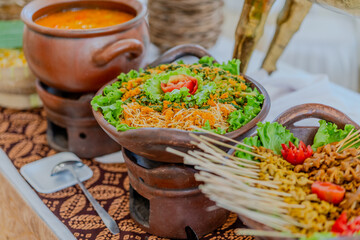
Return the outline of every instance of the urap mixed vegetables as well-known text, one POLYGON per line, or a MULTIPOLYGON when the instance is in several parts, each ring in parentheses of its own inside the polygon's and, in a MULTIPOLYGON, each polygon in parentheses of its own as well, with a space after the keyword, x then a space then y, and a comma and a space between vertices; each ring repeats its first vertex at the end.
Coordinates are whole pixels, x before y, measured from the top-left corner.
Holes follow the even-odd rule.
POLYGON ((119 131, 145 127, 168 128, 173 128, 192 131, 196 126, 221 134, 239 129, 258 115, 262 107, 264 96, 248 82, 239 74, 240 61, 235 59, 223 64, 215 63, 212 57, 204 57, 194 64, 185 64, 181 62, 161 65, 154 68, 136 71, 132 70, 127 74, 122 73, 116 82, 104 88, 102 95, 95 96, 91 103, 94 110, 101 111, 105 119, 119 131))

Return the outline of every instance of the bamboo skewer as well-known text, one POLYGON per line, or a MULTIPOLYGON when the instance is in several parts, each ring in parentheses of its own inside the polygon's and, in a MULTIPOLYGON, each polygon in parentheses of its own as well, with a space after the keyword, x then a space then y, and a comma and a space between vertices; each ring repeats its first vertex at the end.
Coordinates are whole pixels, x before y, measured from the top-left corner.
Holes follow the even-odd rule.
POLYGON ((198 154, 203 156, 207 158, 212 162, 227 165, 225 166, 230 166, 237 169, 240 168, 242 169, 247 168, 246 171, 251 171, 257 174, 257 176, 260 171, 260 170, 256 164, 256 166, 252 165, 249 165, 245 163, 236 162, 223 156, 220 158, 216 158, 216 156, 214 156, 206 152, 202 152, 194 151, 198 154))
MULTIPOLYGON (((246 176, 254 178, 254 177, 258 178, 259 176, 258 172, 253 171, 250 169, 246 169, 242 167, 238 167, 228 164, 230 165, 215 165, 220 169, 226 170, 228 171, 235 174, 246 175, 246 176)), ((205 154, 201 152, 191 152, 191 156, 192 155, 196 157, 202 158, 203 154, 204 156, 205 154)), ((214 157, 208 156, 207 159, 211 161, 214 157)))
MULTIPOLYGON (((256 184, 272 188, 276 189, 280 188, 278 186, 268 181, 263 181, 250 178, 248 178, 238 175, 233 174, 231 175, 230 175, 232 179, 241 181, 245 182, 249 184, 256 184)), ((206 167, 214 173, 218 174, 225 177, 225 173, 229 178, 229 172, 225 171, 222 168, 221 170, 221 166, 216 166, 206 165, 206 167)))
POLYGON ((201 188, 201 190, 205 193, 210 196, 217 196, 230 204, 235 207, 243 207, 245 208, 253 211, 258 209, 262 209, 261 212, 266 214, 270 214, 281 216, 288 214, 288 210, 285 208, 281 206, 272 205, 268 203, 259 201, 254 201, 250 199, 241 197, 236 202, 236 203, 233 202, 233 198, 231 199, 225 197, 219 197, 223 194, 229 194, 228 192, 224 192, 212 191, 211 189, 201 188))
POLYGON ((225 140, 230 141, 238 145, 241 145, 247 147, 251 149, 253 149, 255 148, 251 146, 241 142, 235 140, 230 138, 223 135, 217 134, 213 132, 206 130, 202 128, 200 128, 196 126, 194 126, 194 129, 199 131, 202 132, 207 133, 214 136, 221 138, 225 140))
POLYGON ((218 145, 232 149, 246 153, 255 157, 261 158, 265 158, 264 157, 255 153, 248 151, 244 149, 239 148, 235 146, 221 142, 216 140, 202 135, 199 137, 194 134, 190 133, 189 135, 197 140, 202 139, 206 140, 206 141, 214 143, 218 145))
POLYGON ((244 168, 246 167, 248 171, 252 171, 259 172, 259 164, 251 164, 247 162, 243 162, 242 160, 237 161, 233 159, 228 157, 228 154, 223 154, 219 152, 215 151, 216 152, 211 152, 215 149, 209 149, 212 148, 202 143, 198 145, 199 148, 205 152, 195 151, 193 151, 205 157, 209 158, 214 162, 221 164, 226 164, 230 166, 232 166, 236 168, 244 168))
MULTIPOLYGON (((228 172, 219 170, 227 167, 223 166, 225 165, 219 166, 220 165, 213 166, 209 163, 209 159, 206 159, 203 157, 204 153, 199 153, 201 152, 196 153, 196 151, 189 151, 190 156, 187 154, 183 154, 179 155, 182 156, 186 159, 186 163, 195 164, 199 164, 200 166, 204 166, 204 161, 207 167, 213 171, 221 174, 220 171, 224 174, 227 174, 228 172)), ((253 180, 247 178, 245 179, 242 177, 235 175, 230 177, 248 182, 249 183, 255 183, 273 188, 278 188, 278 186, 271 184, 267 181, 263 181, 253 180)), ((230 171, 231 172, 237 171, 235 172, 240 173, 243 175, 247 176, 251 175, 254 176, 254 173, 249 169, 242 167, 234 165, 231 166, 234 168, 228 168, 226 169, 230 171)), ((217 161, 215 157, 211 157, 211 159, 216 161, 221 164, 223 164, 228 161, 227 160, 221 161, 217 161)), ((168 150, 171 152, 177 154, 170 149, 168 150)), ((221 156, 217 156, 221 159, 224 158, 221 156)))
MULTIPOLYGON (((223 179, 223 176, 217 176, 213 174, 206 172, 199 172, 201 173, 195 175, 195 177, 200 179, 198 180, 202 181, 205 180, 214 184, 221 184, 223 183, 233 187, 236 189, 243 189, 250 193, 254 194, 258 196, 266 196, 272 199, 281 200, 282 202, 283 198, 281 197, 289 197, 292 195, 287 193, 281 192, 274 190, 264 189, 253 187, 251 187, 247 185, 242 186, 243 182, 241 182, 231 179, 233 178, 227 179, 229 178, 223 179)), ((291 205, 297 208, 303 208, 303 206, 301 205, 291 205)), ((287 204, 286 204, 286 206, 291 206, 287 204)))
POLYGON ((342 148, 341 151, 339 152, 341 152, 346 149, 350 148, 356 144, 360 142, 360 137, 359 139, 347 146, 344 146, 343 150, 342 148))
POLYGON ((209 147, 214 151, 224 156, 232 159, 239 163, 243 164, 242 165, 254 168, 259 168, 255 165, 259 165, 260 163, 256 161, 240 158, 236 157, 225 152, 211 144, 207 142, 202 139, 199 140, 203 141, 199 144, 198 143, 198 147, 204 151, 208 151, 207 147, 209 147))
MULTIPOLYGON (((185 158, 183 163, 192 165, 201 172, 195 174, 195 180, 205 183, 199 186, 200 190, 219 206, 238 213, 255 221, 260 222, 270 227, 280 231, 289 231, 288 226, 306 227, 288 215, 290 208, 304 208, 305 206, 297 204, 289 204, 284 201, 284 197, 292 197, 292 194, 286 192, 278 191, 280 182, 272 180, 265 181, 259 179, 261 170, 259 162, 240 158, 229 154, 213 144, 243 152, 252 156, 259 158, 265 158, 265 157, 247 150, 201 135, 189 134, 197 141, 190 142, 201 150, 191 150, 186 153, 173 149, 167 147, 167 151, 185 158)), ((231 141, 237 144, 239 142, 231 141)))
MULTIPOLYGON (((243 206, 235 206, 233 205, 231 200, 228 201, 220 197, 216 197, 216 196, 212 194, 208 194, 211 200, 215 201, 219 207, 227 208, 229 210, 237 213, 261 223, 265 224, 268 226, 281 231, 288 231, 287 226, 289 226, 289 222, 287 219, 283 219, 280 215, 267 214, 259 211, 255 211, 247 208, 243 206)), ((302 226, 303 228, 303 225, 299 223, 295 225, 302 226)))
POLYGON ((232 160, 238 161, 243 163, 247 163, 253 165, 257 165, 261 164, 257 161, 241 158, 233 156, 222 150, 210 143, 203 139, 199 138, 199 140, 201 143, 200 142, 199 147, 200 149, 204 145, 209 147, 214 151, 221 154, 227 156, 227 157, 231 157, 234 159, 232 160))
POLYGON ((337 151, 338 153, 340 149, 345 145, 350 143, 355 140, 355 138, 359 137, 360 136, 355 136, 360 133, 360 130, 357 131, 353 133, 352 134, 353 128, 346 137, 337 144, 338 145, 339 145, 337 149, 337 151))
POLYGON ((339 147, 341 146, 339 145, 341 145, 346 141, 354 135, 352 133, 354 129, 352 129, 346 137, 342 140, 338 142, 336 146, 339 147))
POLYGON ((262 156, 254 153, 241 148, 238 148, 238 147, 227 144, 205 136, 201 136, 199 137, 208 141, 216 144, 222 146, 232 149, 242 152, 246 153, 255 157, 261 158, 265 158, 262 156))
MULTIPOLYGON (((228 179, 230 177, 235 180, 246 182, 246 183, 251 185, 256 184, 268 187, 277 189, 279 188, 278 186, 273 184, 268 181, 263 181, 250 178, 242 177, 244 176, 237 175, 231 174, 233 175, 227 175, 228 179)), ((216 166, 206 165, 207 168, 213 172, 220 175, 225 177, 225 174, 229 174, 228 172, 223 170, 224 169, 217 168, 221 166, 216 166)), ((246 175, 245 173, 244 175, 246 175)))
MULTIPOLYGON (((233 201, 232 205, 233 204, 241 204, 247 207, 247 208, 251 208, 251 204, 254 203, 256 204, 254 206, 256 210, 261 209, 261 211, 264 211, 272 213, 279 212, 274 208, 279 208, 281 212, 288 212, 288 208, 292 208, 303 209, 304 205, 290 204, 283 202, 283 199, 274 199, 270 198, 268 194, 262 195, 255 195, 251 193, 233 193, 236 188, 232 189, 226 188, 226 184, 220 184, 212 183, 213 186, 207 184, 201 185, 201 189, 205 191, 209 191, 219 193, 218 195, 223 196, 224 199, 228 198, 222 194, 226 194, 230 195, 229 200, 233 201), (257 204, 267 206, 267 208, 259 208, 257 204), (222 187, 222 189, 218 189, 217 187, 222 187), (239 197, 238 199, 234 197, 239 197)), ((199 178, 203 180, 206 180, 206 178, 199 178)))

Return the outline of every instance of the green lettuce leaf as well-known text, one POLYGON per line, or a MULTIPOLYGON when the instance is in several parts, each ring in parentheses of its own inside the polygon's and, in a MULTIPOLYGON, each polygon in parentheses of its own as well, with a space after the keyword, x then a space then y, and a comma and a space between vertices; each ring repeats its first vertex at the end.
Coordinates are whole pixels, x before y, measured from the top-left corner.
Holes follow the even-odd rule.
POLYGON ((136 129, 135 127, 131 127, 126 124, 120 124, 119 122, 116 126, 117 131, 126 131, 132 129, 136 129))
POLYGON ((123 113, 122 105, 125 104, 121 100, 123 93, 117 89, 121 88, 120 87, 122 82, 127 81, 131 79, 139 77, 140 73, 136 71, 132 70, 127 74, 121 73, 118 78, 120 80, 116 82, 111 85, 105 87, 102 95, 98 95, 93 98, 91 102, 92 107, 96 111, 101 110, 102 113, 105 119, 106 120, 120 131, 125 131, 129 129, 134 129, 126 124, 120 124, 120 117, 123 113))
POLYGON ((155 102, 159 102, 161 100, 163 93, 162 89, 161 88, 161 79, 157 78, 154 78, 147 80, 144 84, 143 88, 147 97, 151 100, 155 102))
POLYGON ((179 102, 184 101, 185 103, 187 99, 190 94, 189 93, 189 89, 185 87, 184 87, 179 90, 180 89, 174 89, 173 91, 165 93, 164 98, 164 100, 167 100, 173 102, 179 102))
POLYGON ((236 75, 240 75, 240 65, 241 63, 239 59, 233 59, 229 61, 227 62, 229 63, 224 63, 218 66, 221 68, 226 71, 229 71, 231 74, 236 75))
MULTIPOLYGON (((299 142, 299 139, 295 137, 292 133, 283 126, 276 122, 272 123, 268 122, 264 123, 259 122, 257 125, 258 126, 257 131, 257 136, 245 138, 243 141, 246 144, 250 146, 255 146, 257 147, 262 146, 269 149, 273 150, 277 154, 281 154, 281 148, 282 150, 281 144, 288 144, 290 140, 293 143, 297 146, 299 142)), ((251 155, 244 153, 238 150, 235 154, 236 156, 247 159, 254 159, 251 155)), ((241 145, 238 145, 239 148, 247 150, 251 149, 241 145)))
POLYGON ((246 96, 246 99, 247 103, 244 107, 229 114, 228 120, 227 120, 230 125, 229 127, 229 131, 232 131, 238 129, 246 124, 256 117, 261 110, 261 106, 265 97, 261 94, 260 95, 256 89, 255 90, 256 96, 246 96))
POLYGON ((210 97, 210 94, 214 94, 216 91, 217 86, 216 85, 214 82, 211 82, 207 84, 202 86, 202 88, 199 92, 199 89, 195 95, 193 95, 193 96, 195 100, 197 105, 200 106, 206 103, 210 97))
MULTIPOLYGON (((258 136, 253 136, 255 137, 248 137, 243 140, 243 143, 250 146, 254 146, 258 147, 262 146, 258 136)), ((234 155, 240 158, 251 160, 253 159, 252 155, 240 151, 236 151, 234 155)), ((251 149, 247 147, 240 145, 236 146, 244 150, 251 151, 251 149)))
POLYGON ((113 84, 104 88, 103 95, 98 95, 93 98, 91 102, 91 104, 94 110, 97 111, 100 109, 103 111, 103 115, 104 113, 104 111, 111 110, 109 107, 110 105, 114 104, 120 100, 123 94, 123 93, 117 90, 118 91, 114 91, 115 89, 119 89, 118 88, 119 83, 117 82, 113 84))
MULTIPOLYGON (((333 123, 327 122, 324 120, 319 120, 320 126, 314 138, 314 142, 312 146, 313 149, 315 150, 319 147, 335 142, 339 142, 347 136, 351 130, 355 128, 354 126, 349 124, 345 125, 344 130, 340 129, 338 129, 337 125, 333 123)), ((360 143, 354 145, 354 147, 359 147, 360 143)))
POLYGON ((232 74, 235 75, 239 75, 240 73, 240 66, 241 62, 239 59, 235 59, 229 60, 226 64, 225 62, 221 64, 217 63, 214 63, 214 59, 213 57, 205 56, 206 57, 202 57, 198 62, 200 64, 202 64, 208 66, 213 66, 218 67, 226 71, 228 71, 232 74))
POLYGON ((199 64, 203 64, 209 66, 213 66, 214 62, 214 58, 213 57, 205 56, 200 59, 198 61, 199 64))
POLYGON ((288 144, 290 140, 293 143, 297 146, 298 146, 299 140, 298 138, 294 137, 293 133, 290 132, 290 131, 280 124, 276 122, 272 123, 266 122, 265 124, 260 122, 259 121, 257 132, 260 139, 261 143, 264 147, 272 150, 277 154, 281 154, 281 148, 282 150, 281 144, 288 144))
MULTIPOLYGON (((226 132, 226 130, 222 129, 219 127, 216 129, 212 129, 210 125, 209 121, 208 119, 205 123, 205 124, 202 128, 209 131, 213 132, 217 134, 225 134, 226 132)), ((196 131, 197 133, 197 130, 196 131)))
POLYGON ((127 82, 132 79, 134 79, 140 76, 140 75, 143 71, 144 70, 140 68, 139 71, 133 70, 129 71, 127 74, 123 73, 122 73, 117 77, 120 81, 120 85, 123 82, 127 82))
POLYGON ((336 235, 332 233, 328 232, 323 232, 321 233, 315 233, 309 237, 304 237, 299 240, 326 240, 336 237, 336 235))

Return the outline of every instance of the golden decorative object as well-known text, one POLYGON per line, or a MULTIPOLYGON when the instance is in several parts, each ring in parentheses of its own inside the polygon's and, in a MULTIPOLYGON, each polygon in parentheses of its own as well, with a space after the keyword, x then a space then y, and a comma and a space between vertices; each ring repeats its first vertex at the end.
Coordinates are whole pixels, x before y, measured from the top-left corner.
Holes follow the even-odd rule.
MULTIPOLYGON (((311 8, 313 3, 317 3, 327 8, 347 14, 360 17, 360 0, 286 0, 284 7, 278 17, 276 31, 262 65, 265 70, 270 73, 276 70, 276 64, 287 45, 293 36, 298 30, 300 28, 301 24, 311 8)), ((263 33, 264 25, 274 0, 245 0, 240 19, 236 30, 235 41, 235 47, 233 57, 241 60, 241 72, 245 72, 252 53, 263 33)))
POLYGON ((276 64, 293 35, 297 32, 312 6, 311 2, 304 0, 286 0, 284 7, 278 17, 277 22, 277 26, 276 31, 264 60, 262 66, 266 71, 270 73, 276 70, 276 64))
POLYGON ((251 55, 263 33, 266 19, 272 6, 275 1, 273 0, 245 0, 241 16, 236 30, 235 37, 235 45, 233 57, 241 60, 240 72, 245 73, 251 56, 251 55))

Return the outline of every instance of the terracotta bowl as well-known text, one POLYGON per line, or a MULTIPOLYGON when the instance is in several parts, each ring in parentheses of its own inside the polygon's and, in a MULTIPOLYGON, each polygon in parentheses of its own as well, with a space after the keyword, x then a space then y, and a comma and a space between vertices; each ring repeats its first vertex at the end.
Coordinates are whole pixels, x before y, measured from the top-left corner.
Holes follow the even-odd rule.
MULTIPOLYGON (((155 128, 143 128, 131 130, 123 132, 117 131, 116 128, 107 122, 100 111, 93 111, 95 118, 108 135, 125 148, 143 157, 156 161, 174 163, 183 163, 183 159, 165 151, 166 147, 171 147, 183 151, 196 148, 189 142, 193 140, 189 135, 189 131, 175 129, 155 128)), ((261 112, 252 120, 247 124, 239 129, 226 134, 226 136, 236 140, 244 137, 256 126, 257 122, 265 119, 270 107, 270 99, 268 94, 264 88, 260 84, 245 75, 245 81, 250 82, 253 88, 257 88, 261 94, 265 95, 265 98, 261 112)), ((191 46, 187 45, 170 50, 161 57, 160 56, 161 61, 157 60, 156 59, 155 64, 168 63, 173 61, 180 56, 183 56, 185 51, 189 55, 193 55, 199 57, 210 55, 203 48, 196 46, 191 46)), ((105 86, 99 90, 96 95, 101 95, 105 86)), ((115 80, 108 84, 111 84, 117 80, 115 80)), ((154 66, 153 62, 150 66, 154 66)))
POLYGON ((145 19, 146 13, 146 7, 136 0, 36 0, 25 6, 21 14, 21 17, 25 24, 23 42, 24 40, 24 52, 30 68, 39 79, 47 85, 63 91, 72 92, 95 92, 102 86, 113 79, 121 72, 127 72, 132 69, 138 69, 142 64, 147 46, 149 42, 148 27, 145 19), (136 15, 136 17, 125 23, 103 28, 83 30, 71 30, 50 28, 39 25, 35 23, 36 19, 51 13, 73 8, 99 8, 116 9, 132 13, 136 15))
MULTIPOLYGON (((281 124, 291 131, 294 135, 296 137, 303 141, 307 145, 313 145, 313 139, 319 127, 313 126, 304 126, 296 125, 296 123, 300 121, 305 119, 310 118, 322 119, 336 124, 339 128, 343 129, 346 124, 354 125, 356 129, 360 129, 359 125, 346 115, 338 110, 329 106, 320 104, 303 104, 291 108, 287 110, 277 117, 274 121, 281 124)), ((250 228, 260 230, 274 230, 269 227, 262 224, 239 214, 239 218, 243 221, 244 224, 250 228)), ((270 240, 295 240, 292 238, 286 238, 264 237, 257 237, 257 239, 270 240)), ((336 239, 341 239, 339 238, 333 238, 336 239)))

